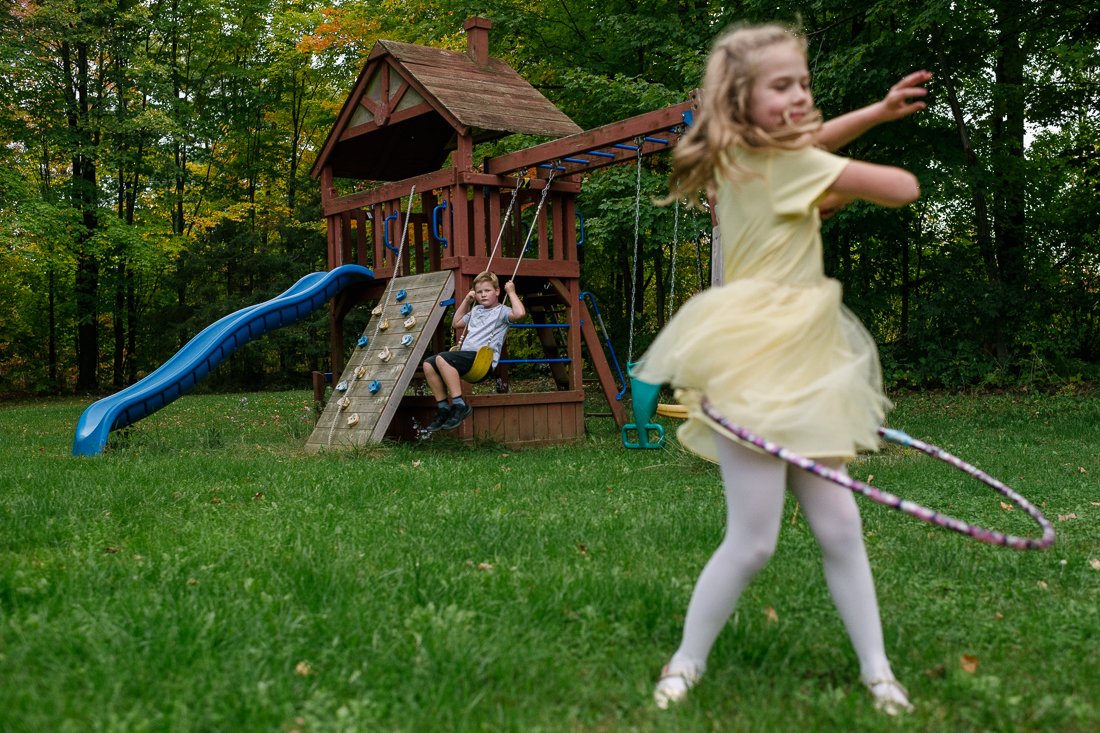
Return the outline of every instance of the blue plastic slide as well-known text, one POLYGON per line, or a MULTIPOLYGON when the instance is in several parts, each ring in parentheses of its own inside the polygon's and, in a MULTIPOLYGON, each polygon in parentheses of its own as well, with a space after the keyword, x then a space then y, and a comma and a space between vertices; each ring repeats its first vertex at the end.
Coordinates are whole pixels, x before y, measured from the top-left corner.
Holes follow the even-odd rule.
POLYGON ((106 446, 109 432, 132 424, 170 403, 187 392, 245 343, 272 330, 301 320, 349 286, 374 279, 372 270, 356 265, 344 265, 333 270, 306 275, 282 294, 270 300, 227 315, 201 331, 160 367, 138 382, 89 406, 78 420, 73 445, 73 456, 99 454, 106 446))

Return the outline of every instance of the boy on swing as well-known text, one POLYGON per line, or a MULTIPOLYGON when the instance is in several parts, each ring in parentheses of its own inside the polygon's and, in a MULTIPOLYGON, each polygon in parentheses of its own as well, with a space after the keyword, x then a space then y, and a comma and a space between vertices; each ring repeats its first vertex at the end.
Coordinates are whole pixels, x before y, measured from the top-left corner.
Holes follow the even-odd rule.
POLYGON ((469 372, 481 347, 488 346, 494 352, 490 370, 496 367, 508 326, 526 317, 526 310, 516 294, 514 282, 510 280, 503 286, 511 306, 500 303, 500 288, 497 276, 490 272, 483 272, 474 279, 472 289, 457 306, 452 321, 453 328, 464 327, 464 334, 457 350, 445 351, 426 358, 422 365, 425 378, 438 404, 439 412, 425 430, 429 432, 456 429, 473 411, 463 398, 461 380, 469 372))

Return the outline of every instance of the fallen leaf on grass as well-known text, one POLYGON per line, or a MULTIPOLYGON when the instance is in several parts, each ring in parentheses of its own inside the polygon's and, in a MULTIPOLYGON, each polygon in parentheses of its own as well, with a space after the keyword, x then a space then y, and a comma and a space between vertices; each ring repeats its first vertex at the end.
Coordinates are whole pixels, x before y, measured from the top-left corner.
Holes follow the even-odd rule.
POLYGON ((872 483, 874 479, 874 475, 873 474, 869 474, 866 479, 865 483, 870 484, 872 483))
POLYGON ((778 623, 778 615, 775 609, 769 606, 764 609, 765 614, 769 623, 773 624, 778 623))
POLYGON ((414 460, 412 463, 412 467, 417 468, 421 466, 422 464, 422 460, 417 459, 419 460, 414 460))
POLYGON ((495 567, 490 563, 482 562, 477 564, 477 570, 488 571, 492 571, 495 567))
POLYGON ((578 549, 581 555, 587 556, 587 548, 585 544, 583 543, 579 543, 578 545, 578 549))
POLYGON ((1078 517, 1076 513, 1069 513, 1071 514, 1058 515, 1058 521, 1063 522, 1077 519, 1078 517))
POLYGON ((1100 571, 1100 559, 1091 559, 1089 562, 1090 567, 1091 567, 1095 570, 1100 571))
POLYGON ((313 671, 311 666, 307 661, 301 661, 297 663, 295 669, 295 673, 300 676, 307 676, 311 675, 313 671))
POLYGON ((1001 501, 1000 505, 1003 511, 1013 511, 1015 507, 1008 503, 1001 501))
POLYGON ((961 655, 959 660, 961 669, 965 672, 973 674, 977 671, 980 663, 978 657, 971 655, 961 655))
POLYGON ((1048 590, 1048 586, 1049 587, 1047 582, 1040 579, 1037 583, 1038 587, 1042 590, 1048 590))
POLYGON ((111 546, 107 546, 102 550, 106 553, 111 554, 117 553, 120 551, 120 547, 111 546))
POLYGON ((1083 467, 1078 467, 1078 472, 1084 474, 1088 473, 1087 469, 1083 467))

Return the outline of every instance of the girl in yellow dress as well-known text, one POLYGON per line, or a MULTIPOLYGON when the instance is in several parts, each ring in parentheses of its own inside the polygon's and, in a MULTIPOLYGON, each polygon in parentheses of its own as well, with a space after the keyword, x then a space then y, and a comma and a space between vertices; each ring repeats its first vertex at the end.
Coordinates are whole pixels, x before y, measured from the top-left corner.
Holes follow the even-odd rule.
POLYGON ((776 545, 786 487, 798 500, 823 553, 827 584, 859 659, 861 676, 879 709, 891 714, 912 709, 906 690, 896 681, 885 652, 878 606, 855 499, 849 491, 741 443, 699 410, 704 395, 718 413, 773 442, 839 470, 860 451, 878 448, 877 430, 891 404, 884 395, 876 347, 866 330, 842 304, 840 283, 824 276, 820 218, 857 199, 891 207, 905 206, 919 197, 918 179, 905 170, 842 158, 830 153, 881 122, 899 119, 923 108, 928 71, 913 72, 894 85, 883 100, 824 123, 813 103, 804 38, 787 27, 742 25, 716 40, 706 71, 699 114, 693 127, 677 145, 670 185, 672 195, 693 198, 702 189, 715 204, 722 237, 723 284, 693 297, 664 328, 632 373, 647 384, 673 384, 690 417, 677 432, 683 446, 720 464, 727 504, 726 536, 700 575, 687 611, 681 645, 662 672, 654 697, 660 708, 683 699, 703 673, 710 649, 747 584, 772 556, 776 545))

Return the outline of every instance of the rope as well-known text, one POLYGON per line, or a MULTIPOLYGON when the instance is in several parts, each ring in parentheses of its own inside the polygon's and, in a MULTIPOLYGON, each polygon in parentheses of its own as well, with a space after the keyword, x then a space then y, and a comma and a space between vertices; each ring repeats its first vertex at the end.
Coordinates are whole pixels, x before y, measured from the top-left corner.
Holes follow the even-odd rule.
POLYGON ((518 195, 523 179, 522 175, 517 172, 516 179, 516 183, 510 202, 500 226, 497 237, 491 252, 486 271, 490 270, 493 261, 500 245, 512 213, 518 199, 518 195))
MULTIPOLYGON (((385 309, 396 280, 399 276, 401 264, 403 257, 403 252, 406 241, 409 221, 411 217, 411 210, 416 188, 415 184, 412 185, 408 199, 408 205, 406 209, 406 215, 403 223, 401 239, 396 256, 396 260, 393 274, 388 284, 382 300, 382 309, 375 327, 374 333, 371 338, 371 342, 376 338, 381 324, 385 317, 385 309)), ((400 202, 398 202, 398 212, 400 215, 400 202)))
MULTIPOLYGON (((382 299, 382 307, 372 335, 368 342, 374 342, 378 336, 380 324, 385 320, 385 309, 394 285, 395 281, 399 276, 403 254, 404 246, 406 242, 409 222, 411 218, 411 210, 416 189, 415 183, 411 187, 408 199, 408 203, 402 229, 401 239, 396 256, 393 274, 388 284, 382 299)), ((326 445, 331 446, 337 419, 334 419, 326 439, 326 445)), ((357 380, 352 380, 349 384, 344 396, 351 392, 352 386, 357 380)), ((398 214, 400 214, 400 198, 398 204, 398 214)))
MULTIPOLYGON (((550 173, 547 178, 545 187, 543 187, 532 225, 528 231, 516 263, 511 279, 514 280, 521 264, 532 235, 537 227, 538 220, 547 198, 556 172, 556 165, 551 164, 550 173)), ((517 185, 513 193, 513 197, 505 216, 495 245, 486 268, 488 272, 491 265, 501 239, 508 219, 516 202, 521 181, 517 175, 517 185)), ((471 329, 468 327, 464 329, 462 338, 459 344, 459 350, 461 350, 471 329)), ((502 304, 507 304, 509 296, 506 291, 502 304)))
MULTIPOLYGON (((516 266, 512 275, 513 281, 518 271, 533 233, 536 230, 539 216, 543 208, 549 192, 556 172, 556 165, 551 164, 550 174, 547 179, 545 187, 542 190, 540 198, 531 227, 528 231, 521 251, 517 259, 516 266)), ((508 297, 506 292, 505 299, 508 297)))
POLYGON ((628 368, 632 361, 636 300, 638 251, 639 247, 640 221, 641 193, 642 151, 642 147, 639 143, 637 150, 636 185, 633 254, 630 271, 631 287, 628 344, 628 355, 627 360, 628 368))

